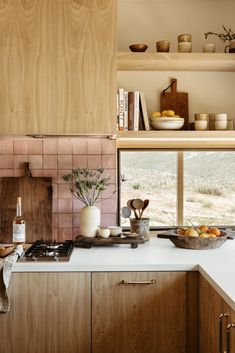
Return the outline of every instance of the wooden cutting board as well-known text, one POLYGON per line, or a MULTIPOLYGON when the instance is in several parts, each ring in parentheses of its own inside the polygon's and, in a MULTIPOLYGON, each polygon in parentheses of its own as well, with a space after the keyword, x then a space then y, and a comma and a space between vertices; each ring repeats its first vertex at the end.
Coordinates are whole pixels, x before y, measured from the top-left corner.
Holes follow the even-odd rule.
POLYGON ((170 92, 166 92, 166 90, 162 90, 160 97, 161 111, 166 110, 174 110, 175 114, 185 119, 184 124, 184 125, 181 130, 188 130, 189 126, 189 122, 188 103, 188 93, 184 92, 177 92, 177 79, 173 78, 171 80, 170 92))
POLYGON ((29 243, 39 240, 52 240, 52 178, 48 177, 32 177, 26 167, 25 177, 0 177, 0 243, 12 243, 12 222, 16 214, 16 203, 18 195, 22 197, 22 213, 26 223, 26 242, 29 243))

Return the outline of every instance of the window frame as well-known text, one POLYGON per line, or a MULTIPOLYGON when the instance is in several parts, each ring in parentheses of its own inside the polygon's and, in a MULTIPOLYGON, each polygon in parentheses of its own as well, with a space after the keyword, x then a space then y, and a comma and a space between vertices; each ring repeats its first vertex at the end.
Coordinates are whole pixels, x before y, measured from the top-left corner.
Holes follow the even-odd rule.
MULTIPOLYGON (((118 147, 117 150, 117 221, 119 226, 121 223, 120 211, 121 205, 120 199, 121 195, 121 152, 129 151, 134 152, 142 151, 145 152, 150 151, 167 152, 165 151, 177 152, 177 188, 176 192, 177 196, 176 205, 176 226, 150 226, 151 230, 166 230, 179 227, 179 224, 183 224, 184 214, 184 207, 183 209, 184 201, 184 191, 183 193, 184 185, 183 179, 184 177, 184 162, 183 153, 186 152, 196 151, 205 152, 210 152, 208 151, 217 152, 221 151, 230 152, 235 152, 235 148, 176 148, 148 147, 142 147, 138 148, 134 147, 118 147)), ((234 227, 235 225, 231 225, 221 226, 220 224, 219 228, 227 228, 234 227)), ((131 227, 123 226, 124 229, 128 229, 131 227)))

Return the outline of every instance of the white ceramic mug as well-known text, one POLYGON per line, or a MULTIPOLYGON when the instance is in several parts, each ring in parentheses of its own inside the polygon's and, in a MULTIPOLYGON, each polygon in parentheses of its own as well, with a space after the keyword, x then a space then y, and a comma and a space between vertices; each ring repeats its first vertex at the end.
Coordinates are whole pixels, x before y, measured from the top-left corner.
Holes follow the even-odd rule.
POLYGON ((192 42, 179 42, 178 45, 178 52, 190 53, 192 50, 192 42))
POLYGON ((216 47, 214 43, 207 43, 203 45, 203 53, 215 53, 216 49, 216 47))

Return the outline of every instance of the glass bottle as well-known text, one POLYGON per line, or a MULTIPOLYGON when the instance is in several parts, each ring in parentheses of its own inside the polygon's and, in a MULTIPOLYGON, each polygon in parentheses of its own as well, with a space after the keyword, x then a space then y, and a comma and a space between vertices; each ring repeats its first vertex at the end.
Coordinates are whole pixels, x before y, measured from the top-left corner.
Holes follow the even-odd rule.
POLYGON ((22 210, 21 197, 18 197, 17 200, 16 211, 16 215, 13 220, 13 244, 15 245, 24 244, 25 242, 25 221, 23 217, 22 216, 22 210))

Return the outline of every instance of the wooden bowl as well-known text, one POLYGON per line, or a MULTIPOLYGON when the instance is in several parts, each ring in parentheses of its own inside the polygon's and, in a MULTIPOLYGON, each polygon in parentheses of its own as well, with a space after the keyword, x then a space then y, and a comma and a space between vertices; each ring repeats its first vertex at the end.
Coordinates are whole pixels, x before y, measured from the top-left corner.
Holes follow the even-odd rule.
POLYGON ((160 238, 169 239, 176 247, 180 248, 198 250, 205 250, 214 249, 220 247, 228 239, 232 239, 230 238, 229 238, 226 232, 221 231, 221 236, 220 236, 213 238, 205 238, 195 237, 185 236, 181 236, 177 234, 177 230, 173 229, 175 230, 170 230, 165 233, 159 234, 156 236, 160 238))
POLYGON ((133 52, 145 52, 148 47, 146 44, 133 44, 129 46, 129 49, 133 52))

